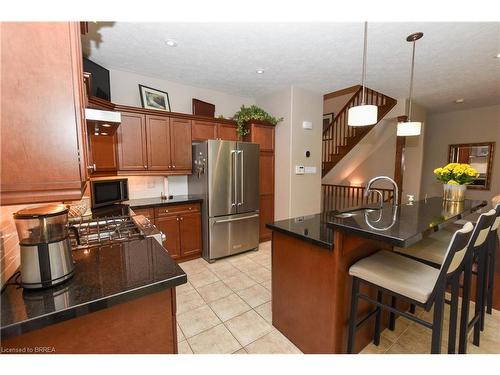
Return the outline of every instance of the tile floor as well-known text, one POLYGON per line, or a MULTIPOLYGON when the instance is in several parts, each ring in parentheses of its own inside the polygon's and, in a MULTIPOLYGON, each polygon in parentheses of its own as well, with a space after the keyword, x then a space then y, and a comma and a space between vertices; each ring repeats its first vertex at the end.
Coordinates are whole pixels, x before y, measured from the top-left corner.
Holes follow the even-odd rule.
MULTIPOLYGON (((288 339, 272 326, 271 311, 271 242, 260 244, 259 250, 223 259, 211 264, 202 259, 198 259, 182 263, 181 266, 188 276, 188 283, 177 288, 178 350, 180 354, 204 353, 237 354, 301 354, 300 350, 291 343, 288 339)), ((362 352, 367 354, 384 353, 390 354, 428 353, 430 346, 430 330, 401 318, 397 320, 396 331, 385 330, 382 334, 381 342, 378 347, 372 344, 368 345, 362 352)), ((468 348, 470 353, 500 353, 500 312, 495 310, 493 316, 487 315, 486 328, 481 337, 481 346, 478 348, 470 344, 468 348)), ((430 313, 421 310, 417 313, 426 318, 431 317, 430 313)), ((443 348, 446 353, 447 338, 443 336, 443 348)), ((446 333, 448 319, 445 317, 446 333)))

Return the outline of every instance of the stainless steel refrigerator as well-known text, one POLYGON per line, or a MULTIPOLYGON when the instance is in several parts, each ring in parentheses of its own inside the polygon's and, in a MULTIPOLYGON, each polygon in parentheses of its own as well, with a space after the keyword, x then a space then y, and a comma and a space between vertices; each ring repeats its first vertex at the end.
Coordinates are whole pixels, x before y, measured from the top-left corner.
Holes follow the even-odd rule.
POLYGON ((202 216, 203 248, 203 257, 209 261, 257 248, 259 243, 259 145, 254 143, 216 140, 209 140, 193 145, 193 174, 188 177, 188 190, 189 194, 203 195, 202 216))

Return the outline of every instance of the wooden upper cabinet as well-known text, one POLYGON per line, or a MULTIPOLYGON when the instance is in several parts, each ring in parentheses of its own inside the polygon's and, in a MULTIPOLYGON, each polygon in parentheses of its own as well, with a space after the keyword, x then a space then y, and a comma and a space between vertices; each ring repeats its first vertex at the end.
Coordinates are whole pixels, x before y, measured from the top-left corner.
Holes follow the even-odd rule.
POLYGON ((270 125, 258 124, 253 124, 253 123, 249 125, 250 129, 249 140, 254 143, 258 143, 260 146, 260 152, 265 151, 274 152, 275 141, 274 138, 275 131, 274 126, 270 125))
POLYGON ((90 169, 91 173, 110 172, 117 172, 118 166, 116 149, 117 141, 117 136, 116 133, 112 136, 111 136, 89 134, 90 160, 90 169))
POLYGON ((170 118, 166 117, 158 117, 146 115, 147 153, 147 170, 156 171, 166 171, 170 169, 172 165, 171 152, 170 118))
POLYGON ((214 122, 194 120, 192 123, 192 141, 202 141, 210 139, 217 139, 217 124, 214 122))
POLYGON ((140 114, 121 112, 121 123, 118 127, 117 131, 118 151, 118 165, 120 170, 128 171, 147 170, 147 156, 146 139, 145 116, 140 114))
POLYGON ((170 130, 172 169, 174 171, 192 170, 192 132, 191 121, 185 119, 171 118, 170 130))
POLYGON ((0 193, 2 205, 80 199, 86 180, 86 145, 84 123, 84 101, 82 60, 79 23, 67 22, 6 22, 0 23, 1 45, 1 118, 0 193))
POLYGON ((236 126, 232 124, 227 124, 219 123, 218 125, 217 123, 218 133, 218 138, 224 140, 234 141, 238 141, 239 139, 236 129, 236 126))

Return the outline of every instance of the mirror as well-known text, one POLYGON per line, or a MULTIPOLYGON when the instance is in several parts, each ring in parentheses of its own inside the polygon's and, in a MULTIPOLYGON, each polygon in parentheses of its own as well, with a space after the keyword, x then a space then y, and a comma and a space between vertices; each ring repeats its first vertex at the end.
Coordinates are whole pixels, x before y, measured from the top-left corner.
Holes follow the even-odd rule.
POLYGON ((495 142, 487 142, 483 143, 479 143, 459 144, 449 145, 449 154, 448 163, 467 163, 479 173, 479 177, 466 187, 472 189, 489 190, 492 176, 492 166, 495 142))

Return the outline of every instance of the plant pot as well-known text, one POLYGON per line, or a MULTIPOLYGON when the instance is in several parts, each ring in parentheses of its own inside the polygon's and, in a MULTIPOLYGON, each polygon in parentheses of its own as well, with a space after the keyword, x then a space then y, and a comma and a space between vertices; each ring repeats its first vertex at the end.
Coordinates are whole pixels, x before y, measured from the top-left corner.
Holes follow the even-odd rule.
POLYGON ((443 200, 447 201, 456 202, 462 202, 466 199, 465 198, 466 185, 444 184, 443 185, 443 200))

